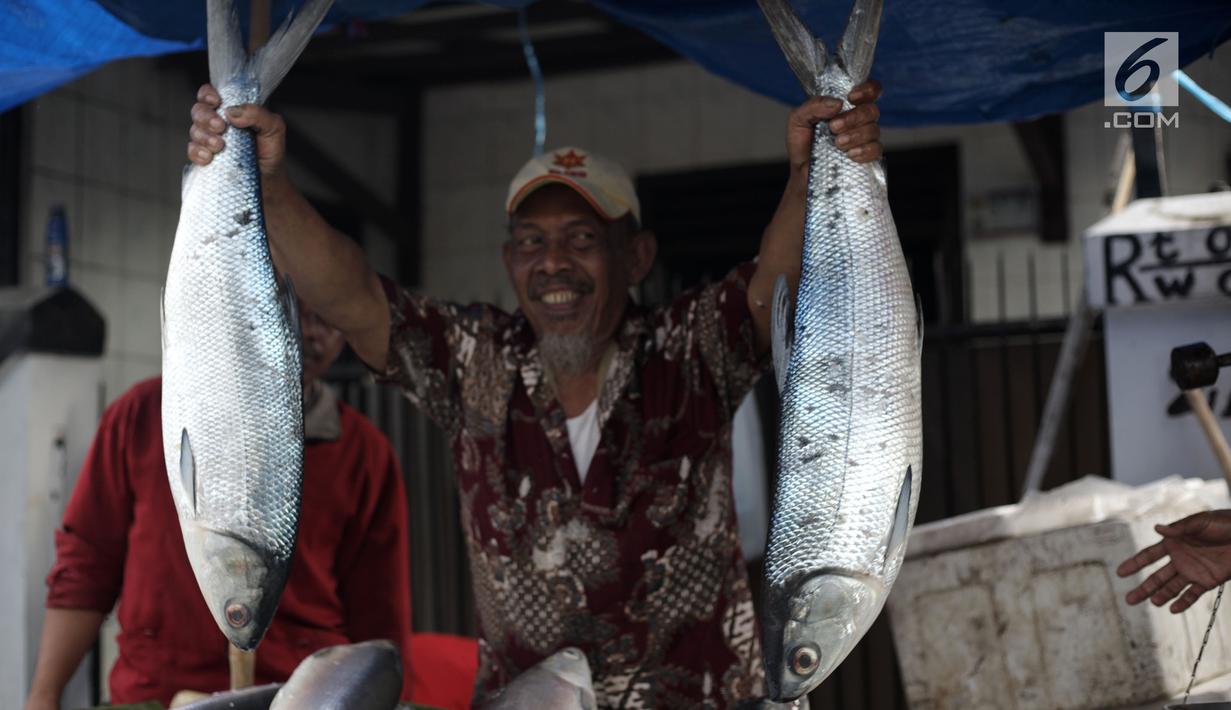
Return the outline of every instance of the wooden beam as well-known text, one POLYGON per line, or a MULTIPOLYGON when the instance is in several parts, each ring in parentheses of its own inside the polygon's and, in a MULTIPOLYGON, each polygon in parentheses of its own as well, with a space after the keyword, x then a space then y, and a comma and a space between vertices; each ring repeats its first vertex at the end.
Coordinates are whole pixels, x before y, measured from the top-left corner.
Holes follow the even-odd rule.
POLYGON ((398 172, 396 190, 397 208, 408 227, 400 239, 394 240, 397 247, 397 277, 399 282, 411 287, 422 286, 422 238, 421 203, 422 123, 420 93, 410 93, 409 100, 398 114, 397 135, 398 172))
POLYGON ((355 207, 363 216, 365 220, 371 222, 388 235, 395 243, 399 243, 411 230, 408 223, 394 206, 388 204, 306 134, 287 121, 287 130, 292 139, 288 141, 288 156, 312 174, 335 190, 342 199, 355 207))
MULTIPOLYGON (((397 61, 364 59, 346 62, 336 61, 330 63, 331 71, 343 71, 372 83, 382 84, 391 82, 425 86, 527 78, 528 74, 521 45, 513 43, 500 44, 491 43, 487 52, 466 51, 463 47, 447 47, 440 55, 411 56, 401 57, 397 61)), ((600 37, 576 37, 535 43, 536 53, 545 75, 551 77, 594 70, 680 60, 679 54, 637 31, 620 27, 600 37)))
POLYGON ((251 0, 249 34, 248 51, 250 56, 255 54, 267 42, 270 35, 270 0, 251 0))
POLYGON ((1063 117, 1057 113, 1030 121, 1013 123, 1014 128, 1036 178, 1039 190, 1039 231, 1041 239, 1046 242, 1066 242, 1069 236, 1067 208, 1067 182, 1065 173, 1063 117))

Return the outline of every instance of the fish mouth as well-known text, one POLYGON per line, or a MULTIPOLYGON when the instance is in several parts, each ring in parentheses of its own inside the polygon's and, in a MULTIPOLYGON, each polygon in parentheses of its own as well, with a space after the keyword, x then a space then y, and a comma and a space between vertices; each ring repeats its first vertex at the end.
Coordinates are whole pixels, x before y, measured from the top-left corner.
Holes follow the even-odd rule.
POLYGON ((233 645, 242 650, 253 650, 259 643, 272 620, 288 574, 288 564, 279 560, 270 552, 229 531, 214 530, 199 526, 184 526, 186 550, 204 600, 221 632, 233 645))
POLYGON ((883 584, 876 578, 842 571, 822 571, 785 587, 767 589, 763 647, 768 695, 775 701, 788 702, 802 697, 820 685, 847 657, 875 619, 884 603, 885 591, 883 584))

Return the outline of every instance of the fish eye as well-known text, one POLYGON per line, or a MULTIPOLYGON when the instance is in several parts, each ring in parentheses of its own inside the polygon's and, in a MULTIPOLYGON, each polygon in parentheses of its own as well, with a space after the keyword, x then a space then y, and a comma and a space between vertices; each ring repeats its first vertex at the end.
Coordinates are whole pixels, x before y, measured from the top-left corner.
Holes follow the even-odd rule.
POLYGON ((238 602, 229 602, 225 608, 225 617, 228 624, 234 628, 242 628, 248 625, 251 619, 251 613, 247 606, 238 602))
POLYGON ((820 658, 820 653, 818 648, 811 644, 805 644, 795 648, 791 657, 791 668, 798 675, 805 676, 809 676, 815 672, 819 666, 820 658))

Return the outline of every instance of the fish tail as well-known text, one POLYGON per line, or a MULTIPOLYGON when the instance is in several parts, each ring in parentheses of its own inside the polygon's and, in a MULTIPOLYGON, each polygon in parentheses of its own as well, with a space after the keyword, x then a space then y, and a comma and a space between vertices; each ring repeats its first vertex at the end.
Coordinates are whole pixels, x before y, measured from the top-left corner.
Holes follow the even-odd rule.
POLYGON ((839 44, 838 55, 847 74, 855 85, 866 81, 870 73, 878 37, 883 5, 883 0, 855 0, 839 44))
POLYGON ((872 65, 883 7, 883 0, 855 0, 839 45, 836 58, 831 56, 823 41, 812 33, 794 10, 788 0, 758 0, 759 5, 790 67, 809 96, 821 93, 822 77, 827 71, 838 70, 849 76, 854 85, 867 80, 872 65))
POLYGON ((212 85, 219 88, 227 85, 243 72, 246 64, 246 56, 241 35, 238 12, 233 0, 207 0, 207 43, 210 79, 212 85))
POLYGON ((808 95, 817 95, 819 91, 819 78, 823 73, 828 63, 828 51, 824 43, 814 36, 796 13, 788 0, 757 0, 759 5, 790 67, 808 95))
POLYGON ((333 3, 333 0, 306 0, 297 13, 292 12, 278 29, 252 59, 252 71, 257 79, 260 93, 260 102, 264 103, 281 82, 307 45, 312 36, 333 3))
POLYGON ((235 0, 207 0, 207 42, 211 83, 218 88, 228 85, 245 73, 256 80, 259 90, 259 103, 264 103, 287 74, 304 49, 331 6, 334 0, 306 0, 297 12, 292 12, 264 46, 249 59, 245 52, 235 0))

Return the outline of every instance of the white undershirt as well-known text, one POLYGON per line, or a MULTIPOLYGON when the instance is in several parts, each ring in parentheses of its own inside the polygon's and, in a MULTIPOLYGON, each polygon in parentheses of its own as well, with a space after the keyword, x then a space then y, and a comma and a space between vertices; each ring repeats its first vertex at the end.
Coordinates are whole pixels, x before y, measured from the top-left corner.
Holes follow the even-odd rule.
POLYGON ((600 433, 597 418, 597 397, 580 415, 566 420, 568 436, 579 478, 583 484, 600 438, 600 433))

